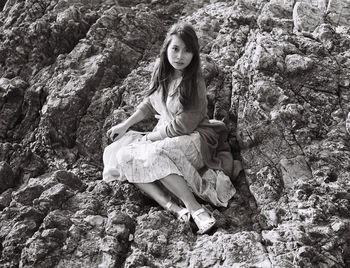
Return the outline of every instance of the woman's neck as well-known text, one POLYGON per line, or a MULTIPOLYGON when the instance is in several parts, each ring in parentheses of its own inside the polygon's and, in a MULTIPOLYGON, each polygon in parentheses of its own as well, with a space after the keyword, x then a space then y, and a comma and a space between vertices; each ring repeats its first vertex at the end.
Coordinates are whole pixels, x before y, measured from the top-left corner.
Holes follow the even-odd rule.
POLYGON ((179 70, 174 70, 172 74, 172 78, 175 79, 181 78, 183 76, 183 72, 179 70))

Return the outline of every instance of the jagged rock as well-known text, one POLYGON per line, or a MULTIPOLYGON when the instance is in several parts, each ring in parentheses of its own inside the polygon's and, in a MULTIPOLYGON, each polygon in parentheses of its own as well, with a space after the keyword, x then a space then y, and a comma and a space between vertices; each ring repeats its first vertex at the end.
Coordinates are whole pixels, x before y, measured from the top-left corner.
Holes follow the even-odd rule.
POLYGON ((136 229, 134 235, 134 242, 132 246, 135 253, 129 256, 126 260, 126 267, 134 267, 140 265, 140 261, 145 265, 149 265, 157 267, 164 266, 168 267, 168 266, 176 264, 184 264, 186 252, 190 249, 189 244, 183 241, 193 241, 194 237, 190 230, 190 226, 183 223, 175 222, 175 218, 170 213, 166 213, 159 211, 151 211, 148 214, 138 217, 136 229), (141 260, 139 255, 141 251, 143 256, 141 260))
POLYGON ((0 211, 6 207, 8 207, 10 204, 12 199, 11 195, 12 195, 13 190, 14 189, 10 188, 4 191, 4 192, 0 194, 0 211))
POLYGON ((322 14, 321 10, 316 7, 312 6, 310 3, 304 2, 298 2, 294 5, 293 12, 294 30, 297 32, 304 32, 309 33, 313 32, 316 28, 318 26, 322 23, 322 14))
POLYGON ((131 234, 134 233, 135 228, 135 224, 130 217, 124 214, 118 214, 116 211, 109 213, 107 222, 106 223, 106 227, 105 229, 107 234, 114 237, 127 241, 129 240, 131 234))
POLYGON ((33 201, 33 206, 39 210, 42 211, 48 211, 56 209, 61 207, 62 204, 69 198, 74 195, 73 193, 66 185, 59 183, 44 191, 41 194, 38 198, 33 201))
POLYGON ((0 162, 0 194, 2 193, 9 188, 14 187, 15 185, 15 178, 12 170, 10 166, 5 162, 0 162))
POLYGON ((32 267, 36 265, 40 265, 42 267, 53 267, 58 261, 61 257, 60 252, 58 249, 62 246, 67 234, 67 233, 58 229, 45 229, 42 233, 38 232, 33 235, 27 242, 27 246, 22 250, 20 265, 20 267, 32 267))
POLYGON ((301 156, 296 156, 295 158, 287 159, 282 159, 280 162, 281 167, 282 171, 282 176, 284 187, 284 188, 288 189, 292 189, 294 188, 295 178, 297 178, 301 181, 306 180, 306 181, 311 178, 312 178, 312 173, 306 162, 305 157, 301 156))
POLYGON ((57 209, 58 210, 54 210, 47 214, 43 221, 42 227, 45 229, 53 229, 55 228, 63 230, 68 229, 72 225, 72 221, 70 219, 73 213, 69 211, 65 210, 57 209))
POLYGON ((38 226, 33 220, 29 220, 25 221, 20 221, 15 223, 11 230, 7 235, 4 240, 2 244, 3 248, 2 253, 2 263, 8 263, 10 267, 12 266, 17 267, 22 249, 27 239, 29 239, 34 233, 38 226))
POLYGON ((329 18, 332 23, 333 24, 337 26, 343 25, 350 26, 350 23, 348 19, 350 15, 350 4, 348 1, 334 0, 330 0, 329 2, 328 0, 327 13, 327 18, 329 18))
POLYGON ((260 15, 257 20, 257 23, 260 29, 264 31, 270 31, 277 28, 280 28, 290 33, 293 29, 293 22, 292 18, 293 6, 293 2, 288 1, 274 0, 264 5, 260 15))
POLYGON ((250 188, 250 190, 258 203, 262 205, 266 205, 275 202, 280 198, 282 186, 282 182, 280 180, 277 172, 274 168, 264 167, 256 172, 256 180, 252 181, 250 188))
POLYGON ((327 24, 322 24, 316 28, 313 33, 313 37, 318 40, 319 40, 324 44, 327 49, 331 49, 334 45, 334 41, 336 40, 336 33, 334 33, 334 32, 331 25, 327 24))
POLYGON ((29 185, 26 187, 19 190, 14 193, 13 198, 16 201, 24 205, 32 205, 34 199, 39 197, 44 190, 44 189, 45 188, 40 185, 36 185, 32 184, 34 185, 29 185))
POLYGON ((29 148, 24 145, 19 144, 15 142, 13 143, 6 142, 4 143, 0 143, 0 159, 6 162, 10 165, 16 179, 16 182, 19 183, 22 181, 27 182, 29 178, 39 176, 44 173, 46 168, 47 168, 47 164, 44 159, 35 153, 29 148))
POLYGON ((92 215, 85 217, 84 222, 78 224, 77 220, 81 217, 76 214, 74 224, 69 228, 68 237, 62 250, 64 254, 64 257, 60 259, 56 265, 61 268, 65 265, 72 265, 73 261, 75 266, 83 267, 114 267, 123 263, 129 242, 129 234, 133 232, 134 225, 128 216, 121 214, 114 213, 113 215, 109 215, 107 219, 100 216, 92 215), (89 258, 79 258, 79 256, 89 256, 89 258), (107 235, 103 235, 105 231, 107 235))
POLYGON ((75 212, 80 211, 84 211, 94 213, 98 213, 100 210, 101 206, 101 202, 90 194, 81 193, 77 193, 77 194, 73 196, 64 203, 62 207, 64 209, 75 212))
POLYGON ((8 137, 12 137, 11 133, 6 133, 13 128, 15 124, 19 119, 21 115, 21 108, 23 100, 24 92, 27 87, 27 83, 20 78, 18 77, 12 79, 0 78, 0 138, 2 140, 8 137))
MULTIPOLYGON (((32 205, 34 200, 40 197, 43 193, 43 198, 48 197, 50 200, 50 196, 55 199, 55 195, 58 194, 61 190, 65 189, 80 190, 83 186, 82 182, 76 177, 72 173, 64 171, 56 171, 51 174, 47 174, 37 178, 31 178, 28 182, 28 184, 23 186, 13 194, 13 199, 16 201, 25 205, 32 205), (48 192, 44 193, 45 189, 48 192)), ((54 200, 51 201, 52 205, 56 205, 54 200)), ((36 204, 40 203, 39 200, 36 200, 36 204)))
POLYGON ((287 72, 293 74, 297 74, 295 73, 306 71, 312 68, 314 64, 313 60, 307 57, 304 57, 297 54, 293 54, 291 55, 287 55, 285 59, 286 69, 287 72))
MULTIPOLYGON (((199 265, 203 267, 247 267, 251 266, 262 267, 273 267, 268 255, 265 250, 264 247, 261 243, 260 235, 254 232, 243 232, 235 234, 229 234, 218 232, 211 237, 202 236, 196 241, 191 251, 187 253, 187 262, 182 263, 187 267, 198 267, 199 265)), ((179 267, 184 267, 180 265, 179 267)))
POLYGON ((13 191, 10 206, 2 211, 2 217, 4 221, 4 225, 0 226, 1 232, 7 229, 9 234, 2 237, 4 249, 1 264, 6 265, 13 266, 31 267, 33 263, 40 262, 42 258, 50 252, 50 258, 46 258, 44 264, 49 266, 53 263, 57 263, 60 256, 54 254, 56 248, 60 249, 65 239, 65 232, 64 228, 70 223, 58 222, 57 216, 60 220, 64 219, 64 214, 55 210, 61 208, 62 204, 68 200, 73 195, 74 191, 81 190, 83 186, 82 182, 70 172, 62 171, 58 171, 36 178, 31 178, 26 185, 22 185, 20 189, 13 191), (38 233, 38 230, 43 221, 44 230, 38 233), (45 217, 50 211, 55 211, 55 214, 45 217), (57 215, 55 220, 53 215, 57 215))

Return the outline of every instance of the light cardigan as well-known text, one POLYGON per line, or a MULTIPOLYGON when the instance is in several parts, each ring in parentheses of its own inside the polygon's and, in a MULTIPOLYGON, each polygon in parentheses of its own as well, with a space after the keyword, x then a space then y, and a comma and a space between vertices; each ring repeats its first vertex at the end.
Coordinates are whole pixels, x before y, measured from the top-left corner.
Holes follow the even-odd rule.
POLYGON ((201 138, 201 152, 203 157, 203 161, 208 168, 224 171, 226 175, 231 176, 233 167, 233 160, 229 145, 227 141, 228 132, 224 123, 217 120, 209 120, 207 113, 207 99, 205 82, 202 76, 197 81, 198 91, 198 100, 196 104, 188 110, 184 110, 179 100, 179 87, 172 92, 168 93, 166 105, 163 100, 160 88, 142 101, 137 108, 143 112, 146 118, 154 116, 160 119, 153 131, 158 131, 163 139, 169 137, 169 138, 178 136, 191 134, 195 131, 199 131, 201 138))

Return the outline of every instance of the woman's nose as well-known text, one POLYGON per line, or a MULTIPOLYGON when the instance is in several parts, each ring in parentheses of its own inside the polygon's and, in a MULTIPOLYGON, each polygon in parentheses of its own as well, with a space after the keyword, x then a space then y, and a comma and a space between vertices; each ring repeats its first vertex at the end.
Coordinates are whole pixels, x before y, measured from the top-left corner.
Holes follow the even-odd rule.
POLYGON ((178 59, 182 59, 184 55, 184 54, 181 50, 177 55, 177 56, 178 59))

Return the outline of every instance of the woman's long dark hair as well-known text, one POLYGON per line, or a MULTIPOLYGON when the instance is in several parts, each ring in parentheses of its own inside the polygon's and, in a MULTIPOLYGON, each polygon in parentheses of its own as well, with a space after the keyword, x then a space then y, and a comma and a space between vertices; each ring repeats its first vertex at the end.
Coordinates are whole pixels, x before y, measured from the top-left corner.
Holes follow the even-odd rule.
POLYGON ((163 95, 163 101, 166 102, 168 91, 168 86, 171 75, 174 69, 169 62, 167 55, 167 49, 174 35, 178 36, 185 44, 186 48, 193 53, 193 57, 189 65, 185 69, 183 73, 183 77, 180 88, 180 95, 179 100, 182 105, 184 110, 188 110, 195 105, 198 99, 198 92, 197 83, 198 75, 200 75, 200 62, 198 38, 193 27, 189 24, 180 22, 173 25, 168 32, 160 51, 160 56, 151 80, 151 85, 147 95, 150 95, 160 87, 163 95))

